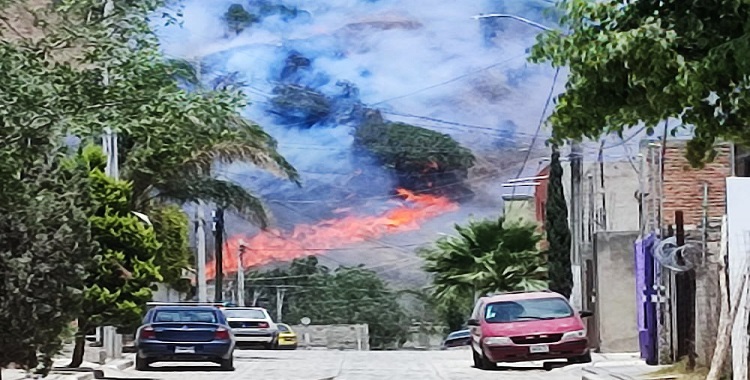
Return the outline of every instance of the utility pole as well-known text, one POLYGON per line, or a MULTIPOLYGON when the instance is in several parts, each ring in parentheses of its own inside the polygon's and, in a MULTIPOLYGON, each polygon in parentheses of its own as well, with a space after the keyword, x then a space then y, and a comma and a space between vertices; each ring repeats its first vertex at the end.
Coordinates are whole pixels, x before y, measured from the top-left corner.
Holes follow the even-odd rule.
POLYGON ((214 213, 214 224, 215 258, 214 256, 215 264, 215 291, 214 302, 223 302, 223 243, 224 221, 224 210, 219 206, 214 213))
POLYGON ((581 244, 583 239, 581 222, 583 218, 581 205, 583 201, 582 196, 582 189, 581 178, 583 173, 582 166, 582 149, 580 145, 577 141, 571 141, 571 151, 569 156, 571 173, 570 214, 571 244, 571 262, 574 286, 573 285, 572 304, 580 310, 583 304, 582 295, 582 275, 581 244))
POLYGON ((207 282, 206 273, 206 247, 205 224, 205 220, 204 207, 203 203, 199 200, 196 211, 196 234, 197 256, 197 289, 198 301, 202 303, 208 302, 207 282))
POLYGON ((276 322, 281 324, 282 320, 282 313, 283 307, 284 297, 286 290, 286 289, 280 286, 276 286, 277 302, 277 318, 276 322))
POLYGON ((244 272, 243 259, 246 248, 244 240, 240 240, 239 244, 238 255, 237 278, 237 301, 238 306, 243 307, 245 306, 245 279, 244 272))

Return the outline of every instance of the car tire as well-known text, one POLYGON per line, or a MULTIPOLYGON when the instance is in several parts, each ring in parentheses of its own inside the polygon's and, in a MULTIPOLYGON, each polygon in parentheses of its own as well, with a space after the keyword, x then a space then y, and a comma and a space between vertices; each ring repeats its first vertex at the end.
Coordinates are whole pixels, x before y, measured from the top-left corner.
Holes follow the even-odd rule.
POLYGON ((148 360, 137 355, 136 354, 135 361, 135 367, 136 371, 145 371, 149 369, 150 363, 148 360))
POLYGON ((482 365, 481 356, 472 348, 473 359, 474 367, 478 369, 482 369, 482 365))
POLYGON ((582 364, 591 363, 592 361, 592 357, 590 352, 585 353, 587 354, 581 356, 569 359, 569 363, 574 364, 582 364))
POLYGON ((221 359, 220 362, 221 369, 224 371, 234 371, 233 359, 233 355, 226 359, 221 359))

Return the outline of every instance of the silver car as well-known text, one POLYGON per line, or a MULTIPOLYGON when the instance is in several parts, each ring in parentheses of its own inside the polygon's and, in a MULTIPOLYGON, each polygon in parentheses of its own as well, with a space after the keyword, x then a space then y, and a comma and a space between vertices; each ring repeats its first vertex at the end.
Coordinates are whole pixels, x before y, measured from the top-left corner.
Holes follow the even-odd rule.
POLYGON ((223 309, 229 325, 235 337, 237 346, 261 345, 266 349, 273 349, 276 344, 279 330, 277 325, 273 321, 265 308, 253 307, 229 307, 223 309))

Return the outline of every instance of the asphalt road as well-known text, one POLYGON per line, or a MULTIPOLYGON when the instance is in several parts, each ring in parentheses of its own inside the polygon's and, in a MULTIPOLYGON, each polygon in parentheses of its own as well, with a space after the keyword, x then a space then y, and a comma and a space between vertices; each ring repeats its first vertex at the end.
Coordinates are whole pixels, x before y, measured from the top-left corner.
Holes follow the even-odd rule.
POLYGON ((117 373, 106 373, 110 379, 198 380, 206 379, 226 380, 255 379, 304 380, 384 380, 396 379, 441 380, 526 379, 530 380, 539 379, 580 380, 582 375, 581 366, 567 366, 546 371, 539 362, 511 367, 500 367, 495 371, 482 371, 472 367, 470 351, 466 348, 446 351, 398 351, 384 352, 372 351, 368 352, 299 350, 295 351, 271 351, 249 350, 235 352, 235 372, 223 372, 213 364, 167 363, 155 363, 151 370, 141 372, 130 369, 117 373))

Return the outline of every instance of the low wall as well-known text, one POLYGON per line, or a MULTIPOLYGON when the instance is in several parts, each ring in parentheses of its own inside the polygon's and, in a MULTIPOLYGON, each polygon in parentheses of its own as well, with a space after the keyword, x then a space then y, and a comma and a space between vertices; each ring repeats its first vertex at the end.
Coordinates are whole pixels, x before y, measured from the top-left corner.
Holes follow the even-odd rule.
POLYGON ((348 350, 356 350, 369 351, 369 326, 365 324, 358 324, 356 325, 313 325, 307 326, 299 325, 291 326, 298 336, 299 348, 308 349, 320 348, 323 349, 348 350))

